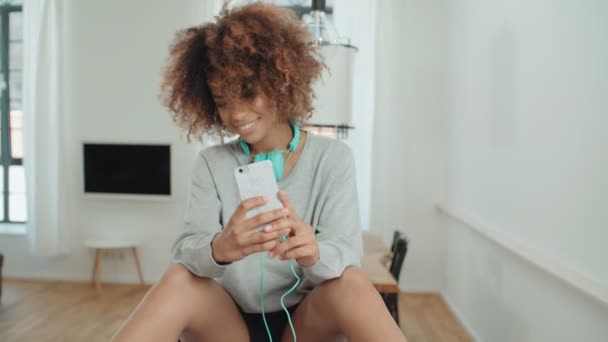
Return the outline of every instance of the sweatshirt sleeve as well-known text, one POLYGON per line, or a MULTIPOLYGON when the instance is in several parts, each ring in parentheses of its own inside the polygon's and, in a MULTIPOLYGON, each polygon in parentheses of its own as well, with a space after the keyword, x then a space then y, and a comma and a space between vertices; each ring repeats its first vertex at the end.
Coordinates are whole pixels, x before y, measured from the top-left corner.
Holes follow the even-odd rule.
POLYGON ((223 276, 225 267, 216 263, 212 256, 211 242, 215 234, 219 233, 222 227, 221 220, 221 204, 208 163, 203 152, 199 152, 192 174, 191 190, 184 217, 184 230, 177 238, 173 245, 171 254, 173 263, 178 263, 182 264, 195 274, 201 277, 216 278, 223 276))
POLYGON ((345 150, 340 153, 341 157, 337 158, 328 183, 329 189, 326 201, 322 204, 319 222, 316 228, 319 232, 316 236, 320 254, 320 258, 316 264, 308 268, 303 268, 304 275, 314 286, 327 280, 339 277, 347 266, 360 266, 362 251, 362 243, 354 160, 351 151, 347 146, 343 145, 345 150))

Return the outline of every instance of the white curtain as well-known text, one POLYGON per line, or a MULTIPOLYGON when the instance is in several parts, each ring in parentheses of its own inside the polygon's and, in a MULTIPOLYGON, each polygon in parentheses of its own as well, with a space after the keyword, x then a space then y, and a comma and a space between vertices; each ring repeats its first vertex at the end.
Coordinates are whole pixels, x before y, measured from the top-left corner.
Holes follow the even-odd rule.
POLYGON ((23 4, 24 42, 24 72, 23 77, 24 107, 24 164, 26 175, 28 221, 27 230, 32 254, 42 256, 53 256, 67 253, 66 201, 65 176, 65 151, 62 137, 64 112, 64 102, 63 55, 64 35, 63 0, 25 0, 23 4))

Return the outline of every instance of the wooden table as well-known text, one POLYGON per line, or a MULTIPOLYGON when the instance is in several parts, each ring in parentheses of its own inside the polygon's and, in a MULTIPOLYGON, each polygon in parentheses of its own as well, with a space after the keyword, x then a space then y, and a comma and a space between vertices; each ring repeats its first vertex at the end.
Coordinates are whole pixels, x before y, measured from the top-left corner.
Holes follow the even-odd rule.
POLYGON ((375 234, 367 232, 363 232, 363 250, 362 267, 363 271, 367 273, 371 282, 380 293, 399 293, 400 291, 397 281, 395 279, 386 267, 381 261, 386 254, 390 252, 390 250, 382 238, 375 234))

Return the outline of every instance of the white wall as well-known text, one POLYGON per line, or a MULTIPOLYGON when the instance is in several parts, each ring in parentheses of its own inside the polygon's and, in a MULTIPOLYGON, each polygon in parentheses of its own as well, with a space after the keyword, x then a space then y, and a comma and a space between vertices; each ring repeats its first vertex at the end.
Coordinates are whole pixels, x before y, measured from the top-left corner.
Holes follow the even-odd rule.
POLYGON ((480 4, 470 1, 452 1, 453 106, 453 164, 451 201, 496 228, 531 245, 568 267, 576 270, 608 286, 608 250, 603 242, 608 240, 606 201, 608 194, 608 135, 605 131, 608 124, 606 95, 608 91, 608 23, 604 18, 608 11, 608 2, 596 0, 553 2, 493 1, 480 4))
POLYGON ((371 212, 371 228, 383 234, 388 242, 396 228, 404 232, 411 241, 400 283, 402 289, 410 291, 439 291, 444 272, 445 256, 445 236, 432 204, 445 197, 447 174, 448 131, 447 112, 447 45, 446 36, 447 22, 445 2, 440 0, 426 1, 412 1, 394 0, 377 2, 376 63, 376 100, 374 125, 371 212))
POLYGON ((520 341, 577 341, 604 342, 608 336, 608 307, 559 280, 476 233, 468 227, 450 219, 445 219, 448 226, 447 273, 447 283, 441 294, 477 341, 507 342, 520 341))
MULTIPOLYGON (((181 1, 178 7, 173 2, 140 0, 132 1, 106 0, 102 1, 84 1, 68 0, 66 6, 65 24, 67 32, 65 53, 67 98, 66 111, 72 130, 64 133, 68 136, 69 167, 75 177, 64 191, 68 192, 70 233, 68 237, 71 250, 69 255, 49 259, 35 258, 29 255, 25 235, 1 235, 0 249, 5 256, 5 276, 15 277, 87 280, 91 275, 93 256, 83 245, 83 240, 92 234, 122 234, 139 236, 142 240, 140 256, 146 281, 151 282, 157 279, 168 264, 171 244, 182 228, 182 219, 190 181, 191 170, 198 145, 187 145, 158 99, 161 69, 174 33, 179 29, 199 23, 211 15, 203 1, 195 0, 181 1), (173 199, 168 201, 117 200, 85 198, 82 193, 82 141, 125 142, 159 142, 172 144, 173 199)), ((112 259, 104 260, 102 277, 103 281, 135 282, 137 278, 132 259, 129 254, 122 260, 112 259)))
MULTIPOLYGON (((578 272, 606 288, 608 284, 607 213, 605 206, 608 193, 608 140, 607 127, 608 61, 608 3, 602 0, 564 1, 541 0, 533 1, 488 1, 452 0, 450 4, 450 60, 452 96, 450 102, 451 140, 450 205, 477 218, 489 227, 556 262, 561 268, 578 272)), ((470 230, 462 224, 450 219, 445 222, 448 229, 447 281, 443 294, 481 341, 606 341, 608 337, 608 308, 470 230)))
MULTIPOLYGON (((66 43, 67 115, 71 130, 67 132, 70 169, 75 176, 68 189, 70 235, 67 237, 71 250, 69 255, 50 259, 34 258, 29 255, 26 238, 19 235, 1 235, 0 248, 6 258, 5 275, 11 277, 87 280, 91 273, 93 256, 82 243, 88 237, 97 235, 141 237, 142 243, 140 253, 146 282, 156 281, 168 263, 170 245, 182 228, 182 218, 189 189, 192 164, 198 145, 187 145, 157 98, 162 67, 175 30, 202 22, 216 14, 221 6, 221 1, 183 1, 177 6, 165 1, 125 1, 67 0, 66 30, 68 34, 66 43), (90 198, 82 195, 82 157, 81 145, 83 141, 116 142, 172 143, 173 198, 169 201, 148 201, 90 198)), ((373 112, 374 34, 374 1, 366 0, 350 4, 344 1, 336 1, 337 23, 341 34, 350 37, 360 50, 355 61, 355 85, 353 91, 354 125, 358 128, 351 133, 348 142, 355 149, 361 213, 363 228, 367 230, 369 223, 371 176, 371 144, 373 112), (362 18, 356 22, 349 18, 362 18)), ((102 277, 104 281, 133 282, 137 280, 131 255, 124 255, 123 259, 111 258, 104 260, 102 277)))
POLYGON ((376 93, 371 226, 389 239, 393 229, 399 227, 412 241, 400 284, 403 290, 440 291, 477 341, 605 341, 608 337, 608 307, 486 238, 464 224, 433 212, 433 204, 446 201, 451 207, 480 219, 483 223, 553 261, 565 270, 575 270, 605 289, 608 257, 602 243, 607 240, 605 200, 607 193, 608 135, 601 131, 607 127, 605 95, 608 91, 608 26, 604 18, 608 10, 608 3, 600 1, 466 1, 379 1, 377 15, 376 93))
POLYGON ((334 19, 336 27, 340 35, 351 38, 351 44, 358 48, 353 64, 352 116, 355 129, 349 131, 349 136, 346 141, 355 153, 355 164, 357 175, 357 182, 362 228, 366 230, 371 229, 370 223, 373 147, 371 143, 373 138, 374 125, 375 73, 375 56, 376 2, 372 0, 336 0, 334 7, 334 19))

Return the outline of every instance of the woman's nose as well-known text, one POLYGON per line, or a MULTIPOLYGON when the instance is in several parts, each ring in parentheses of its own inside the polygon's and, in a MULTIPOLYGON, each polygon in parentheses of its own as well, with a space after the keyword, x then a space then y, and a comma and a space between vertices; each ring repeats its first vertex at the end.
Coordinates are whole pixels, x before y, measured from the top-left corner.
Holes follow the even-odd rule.
POLYGON ((247 116, 247 109, 245 106, 239 105, 235 105, 232 110, 231 113, 231 119, 235 121, 239 121, 246 118, 247 116))

